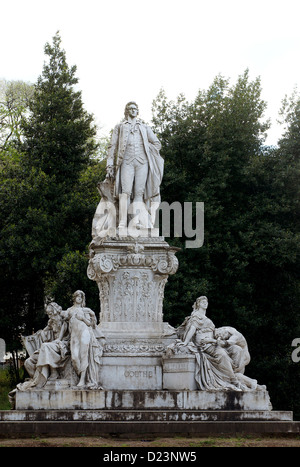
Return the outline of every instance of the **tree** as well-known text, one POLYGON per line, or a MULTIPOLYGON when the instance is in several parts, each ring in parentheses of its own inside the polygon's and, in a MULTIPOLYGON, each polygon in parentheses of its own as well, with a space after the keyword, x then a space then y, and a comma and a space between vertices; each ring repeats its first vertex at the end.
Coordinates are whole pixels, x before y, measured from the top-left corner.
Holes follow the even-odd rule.
MULTIPOLYGON (((177 320, 181 320, 187 314, 186 305, 198 293, 209 294, 211 304, 222 310, 232 309, 232 301, 236 300, 237 291, 232 288, 229 294, 223 277, 225 272, 231 277, 234 270, 238 274, 244 270, 243 258, 228 256, 236 247, 242 225, 247 199, 245 168, 253 154, 258 154, 261 149, 260 143, 269 124, 261 121, 266 104, 260 98, 260 84, 258 79, 250 83, 247 70, 238 80, 235 86, 230 86, 228 80, 218 75, 207 91, 200 91, 193 103, 189 103, 180 95, 178 101, 167 103, 166 96, 162 92, 154 104, 154 117, 153 121, 162 141, 162 153, 165 158, 165 171, 162 187, 162 199, 171 203, 175 201, 205 202, 205 236, 203 248, 195 250, 185 249, 185 237, 175 240, 182 245, 183 251, 179 256, 182 265, 183 277, 177 274, 169 280, 181 282, 180 296, 176 296, 178 315, 177 320), (194 278, 191 278, 191 273, 185 274, 185 267, 194 270, 194 278)), ((174 315, 169 319, 177 319, 174 315)))
POLYGON ((9 155, 9 149, 11 149, 11 143, 16 141, 21 142, 21 120, 28 110, 29 102, 33 92, 33 88, 30 84, 20 81, 9 81, 1 80, 0 83, 0 149, 4 158, 5 152, 8 157, 9 155))
MULTIPOLYGON (((1 289, 0 298, 0 333, 7 343, 19 345, 17 335, 21 332, 28 333, 40 327, 44 321, 44 306, 47 294, 52 292, 50 285, 54 283, 65 259, 73 251, 86 260, 87 247, 90 241, 92 218, 96 205, 96 176, 102 176, 102 165, 94 157, 98 148, 96 140, 96 128, 93 124, 93 117, 84 110, 80 92, 74 88, 78 81, 75 75, 76 67, 68 67, 65 51, 61 49, 61 40, 58 32, 53 39, 53 43, 45 46, 46 63, 29 102, 29 113, 23 116, 21 125, 22 137, 14 142, 13 150, 19 155, 13 163, 4 164, 0 173, 1 180, 0 193, 0 213, 1 227, 0 250, 1 289), (95 182, 93 188, 87 179, 88 173, 95 182)), ((81 260, 82 274, 86 274, 86 268, 81 260)))
POLYGON ((24 148, 26 155, 26 160, 29 168, 33 167, 42 170, 45 174, 55 178, 55 182, 59 185, 59 189, 69 190, 76 182, 81 171, 89 162, 90 157, 95 151, 97 147, 95 143, 96 128, 93 124, 93 116, 84 111, 80 91, 75 91, 74 86, 79 82, 75 75, 77 66, 67 66, 65 51, 61 49, 61 39, 58 33, 54 36, 52 46, 48 42, 45 47, 45 53, 49 58, 49 62, 44 64, 43 73, 38 79, 30 106, 31 116, 23 121, 23 129, 25 141, 24 148))
POLYGON ((289 158, 293 163, 299 162, 300 156, 300 137, 299 132, 300 110, 300 98, 299 94, 296 88, 291 97, 286 96, 283 100, 282 104, 282 108, 280 110, 281 124, 283 124, 285 130, 283 136, 279 142, 279 148, 281 153, 285 152, 285 156, 289 158))
POLYGON ((292 166, 291 159, 296 157, 298 145, 295 141, 299 117, 294 113, 285 139, 278 151, 264 146, 264 139, 269 123, 263 120, 266 104, 262 99, 259 78, 251 82, 247 70, 233 86, 221 76, 217 77, 207 91, 200 91, 193 102, 189 103, 181 95, 176 102, 169 102, 162 90, 153 105, 154 115, 153 121, 162 143, 162 154, 165 158, 165 173, 161 191, 162 199, 169 202, 179 201, 204 202, 205 212, 204 245, 198 249, 185 249, 185 237, 170 239, 170 243, 183 248, 177 255, 179 259, 179 271, 170 279, 165 291, 164 311, 166 320, 177 326, 190 312, 195 298, 200 295, 207 295, 210 303, 208 311, 216 326, 229 325, 236 327, 246 336, 253 360, 247 369, 248 374, 268 386, 275 407, 296 408, 300 414, 300 408, 295 396, 296 376, 291 379, 291 343, 299 330, 299 223, 294 223, 299 207, 299 182, 299 166, 292 166), (291 396, 291 386, 294 392, 291 396))

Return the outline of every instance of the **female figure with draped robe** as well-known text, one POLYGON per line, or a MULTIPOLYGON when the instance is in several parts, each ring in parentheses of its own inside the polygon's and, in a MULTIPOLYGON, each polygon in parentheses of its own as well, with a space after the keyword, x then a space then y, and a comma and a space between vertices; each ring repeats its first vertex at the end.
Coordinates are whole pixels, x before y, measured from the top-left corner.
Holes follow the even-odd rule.
POLYGON ((245 388, 239 381, 233 369, 233 363, 228 353, 218 342, 214 335, 215 327, 214 323, 206 316, 206 310, 208 306, 208 299, 204 296, 200 296, 193 305, 193 312, 176 331, 183 341, 177 345, 186 346, 196 356, 196 371, 195 378, 199 389, 204 390, 231 389, 236 391, 240 391, 245 388))
POLYGON ((79 377, 79 381, 77 387, 99 388, 98 382, 99 376, 99 367, 101 363, 101 357, 103 352, 103 348, 98 339, 104 337, 99 331, 96 325, 96 320, 95 313, 90 309, 85 307, 85 293, 79 290, 73 294, 73 306, 62 313, 63 317, 68 320, 69 324, 70 340, 70 347, 72 364, 76 372, 79 377))

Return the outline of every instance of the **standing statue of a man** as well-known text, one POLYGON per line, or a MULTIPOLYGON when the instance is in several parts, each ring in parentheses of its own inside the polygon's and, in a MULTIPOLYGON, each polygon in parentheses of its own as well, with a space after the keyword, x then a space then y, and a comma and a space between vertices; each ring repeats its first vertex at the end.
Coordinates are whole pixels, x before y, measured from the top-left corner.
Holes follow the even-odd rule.
POLYGON ((141 214, 137 221, 137 227, 153 227, 154 220, 153 215, 153 204, 157 208, 160 202, 160 185, 163 177, 164 161, 159 152, 161 145, 158 139, 153 132, 150 127, 137 118, 139 111, 136 102, 129 102, 125 108, 125 118, 121 123, 115 126, 108 149, 107 160, 107 177, 114 179, 114 197, 119 200, 119 230, 127 226, 127 215, 129 204, 132 203, 138 206, 143 206, 149 215, 147 220, 151 223, 146 226, 145 217, 141 214))

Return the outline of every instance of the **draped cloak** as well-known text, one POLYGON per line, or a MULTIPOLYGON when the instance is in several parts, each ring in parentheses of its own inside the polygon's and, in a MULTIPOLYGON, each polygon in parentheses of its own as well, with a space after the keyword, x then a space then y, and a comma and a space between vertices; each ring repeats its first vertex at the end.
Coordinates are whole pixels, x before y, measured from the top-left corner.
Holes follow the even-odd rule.
POLYGON ((207 333, 213 333, 216 327, 211 320, 205 316, 199 316, 196 311, 186 318, 182 325, 178 329, 178 335, 184 341, 188 333, 193 325, 196 330, 192 340, 188 345, 189 350, 196 355, 196 365, 195 378, 197 385, 200 390, 236 389, 236 376, 233 370, 232 360, 226 350, 220 346, 217 342, 206 342, 205 339, 201 339, 201 335, 207 333))

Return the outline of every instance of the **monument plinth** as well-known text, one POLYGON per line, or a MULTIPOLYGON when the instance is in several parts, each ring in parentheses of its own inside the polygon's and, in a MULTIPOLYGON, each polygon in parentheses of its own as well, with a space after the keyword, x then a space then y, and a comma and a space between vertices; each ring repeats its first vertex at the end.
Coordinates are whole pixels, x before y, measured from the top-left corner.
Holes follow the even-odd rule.
POLYGON ((88 269, 88 277, 97 283, 99 290, 100 305, 101 311, 99 328, 106 338, 103 355, 103 362, 100 375, 101 383, 107 389, 162 389, 162 371, 161 358, 164 351, 176 338, 176 330, 163 321, 163 308, 164 288, 170 274, 174 274, 178 267, 178 261, 175 255, 178 249, 170 247, 162 237, 142 237, 136 238, 130 237, 118 238, 94 239, 90 246, 90 259, 88 269))

